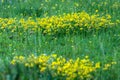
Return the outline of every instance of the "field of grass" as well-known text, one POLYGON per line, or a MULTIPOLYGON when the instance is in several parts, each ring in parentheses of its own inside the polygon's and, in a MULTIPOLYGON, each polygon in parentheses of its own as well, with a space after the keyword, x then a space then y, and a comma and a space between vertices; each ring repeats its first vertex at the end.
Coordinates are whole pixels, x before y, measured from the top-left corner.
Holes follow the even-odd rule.
POLYGON ((120 22, 120 0, 0 0, 0 65, 0 80, 120 80, 120 22))

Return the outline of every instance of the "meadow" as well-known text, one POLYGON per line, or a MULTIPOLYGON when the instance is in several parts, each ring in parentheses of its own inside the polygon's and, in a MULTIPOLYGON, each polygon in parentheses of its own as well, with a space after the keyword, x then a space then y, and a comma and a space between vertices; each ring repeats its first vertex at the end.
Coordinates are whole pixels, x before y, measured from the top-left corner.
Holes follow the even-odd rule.
POLYGON ((0 80, 120 80, 120 40, 120 0, 0 0, 0 80))

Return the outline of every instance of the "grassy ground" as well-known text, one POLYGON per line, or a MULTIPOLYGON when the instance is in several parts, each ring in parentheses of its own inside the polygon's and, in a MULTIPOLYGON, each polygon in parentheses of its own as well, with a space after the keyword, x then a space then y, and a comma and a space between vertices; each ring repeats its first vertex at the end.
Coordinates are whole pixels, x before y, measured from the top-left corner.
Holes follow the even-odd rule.
MULTIPOLYGON (((93 78, 84 78, 84 80, 113 80, 119 80, 120 78, 119 74, 120 74, 120 44, 120 10, 119 12, 120 6, 120 0, 35 0, 37 1, 31 0, 0 0, 0 17, 3 18, 9 19, 10 18, 15 18, 18 20, 22 18, 23 19, 27 19, 32 16, 33 20, 37 18, 45 18, 48 16, 50 17, 54 15, 56 16, 71 13, 76 13, 84 11, 91 15, 96 14, 100 14, 98 15, 103 16, 110 13, 111 17, 111 21, 115 23, 118 22, 111 28, 103 29, 99 31, 93 30, 95 31, 89 32, 84 32, 76 34, 65 34, 50 36, 52 35, 44 35, 40 32, 34 32, 34 33, 29 31, 23 32, 22 36, 21 34, 20 36, 18 32, 12 32, 8 30, 3 31, 5 30, 0 29, 0 65, 1 63, 0 70, 0 79, 3 80, 21 79, 25 80, 29 79, 34 80, 38 78, 34 76, 34 78, 30 77, 32 75, 28 72, 31 70, 29 70, 24 73, 24 68, 22 69, 18 68, 20 74, 18 74, 18 75, 23 78, 17 78, 17 71, 16 73, 17 68, 12 71, 13 67, 11 67, 10 61, 12 60, 14 56, 18 55, 22 55, 27 57, 28 55, 33 54, 37 56, 41 54, 45 54, 49 55, 54 53, 64 57, 67 59, 72 59, 74 60, 79 57, 84 58, 87 54, 91 60, 95 62, 101 62, 102 65, 106 63, 111 63, 109 62, 115 61, 118 63, 107 71, 103 71, 101 70, 95 73, 93 78), (28 74, 26 78, 24 77, 26 73, 28 74)), ((53 80, 48 76, 43 76, 39 79, 48 80, 53 80)), ((34 75, 39 75, 39 73, 35 73, 33 72, 34 75)), ((58 77, 53 79, 55 80, 59 78, 58 77)), ((3 25, 0 25, 1 29, 3 25)), ((62 78, 63 80, 66 78, 62 78)), ((20 25, 15 25, 18 26, 20 25)))

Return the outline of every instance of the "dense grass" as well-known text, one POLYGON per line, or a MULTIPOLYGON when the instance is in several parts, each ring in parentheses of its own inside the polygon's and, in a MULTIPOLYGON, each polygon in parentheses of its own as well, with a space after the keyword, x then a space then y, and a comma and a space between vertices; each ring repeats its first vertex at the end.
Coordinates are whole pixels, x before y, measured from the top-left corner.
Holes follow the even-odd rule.
MULTIPOLYGON (((40 73, 36 73, 37 71, 35 68, 36 72, 34 72, 30 69, 21 68, 20 69, 21 65, 14 69, 13 68, 10 63, 14 56, 18 55, 22 55, 27 56, 31 54, 33 54, 37 56, 41 54, 53 54, 55 53, 68 59, 72 58, 74 61, 77 57, 84 58, 84 56, 88 55, 90 59, 94 61, 95 62, 100 62, 103 64, 108 63, 112 61, 116 61, 118 63, 117 64, 107 71, 97 71, 93 80, 119 80, 120 78, 119 73, 120 75, 120 22, 120 0, 25 0, 27 1, 21 0, 1 0, 0 3, 0 17, 3 18, 14 18, 16 17, 18 19, 22 18, 27 19, 28 17, 32 17, 34 19, 37 17, 41 18, 49 16, 49 17, 55 15, 55 16, 62 15, 65 13, 72 13, 84 11, 90 14, 90 15, 98 13, 101 16, 105 16, 103 15, 110 14, 111 16, 111 21, 115 22, 115 24, 117 20, 119 22, 111 28, 104 29, 99 31, 85 32, 80 33, 76 34, 70 34, 62 35, 64 34, 51 36, 52 35, 44 35, 40 33, 42 32, 35 32, 35 33, 27 31, 22 35, 19 35, 18 31, 13 33, 9 31, 0 31, 0 65, 1 63, 0 70, 0 80, 11 80, 16 78, 16 79, 25 79, 23 80, 29 79, 36 80, 40 73), (16 77, 18 72, 20 77, 20 74, 22 78, 17 78, 16 77), (28 73, 27 77, 23 76, 28 73), (31 70, 33 74, 30 74, 31 70), (34 75, 34 77, 30 76, 34 75), (19 70, 19 72, 16 71, 19 70)), ((46 76, 44 75, 40 78, 43 80, 51 80, 50 76, 48 75, 46 76)), ((2 27, 0 24, 0 28, 2 27)))
POLYGON ((16 16, 18 17, 23 16, 23 17, 27 16, 28 18, 28 16, 39 17, 43 17, 48 16, 57 15, 65 13, 67 13, 80 12, 84 10, 85 11, 92 14, 93 13, 97 10, 98 10, 98 12, 102 15, 106 14, 110 14, 115 17, 112 18, 116 19, 115 18, 119 19, 120 17, 119 18, 120 10, 119 12, 120 7, 120 5, 119 7, 120 1, 118 0, 99 0, 101 1, 97 0, 96 1, 94 0, 89 0, 91 1, 86 0, 82 1, 84 0, 73 0, 75 1, 69 0, 45 0, 47 1, 43 0, 35 0, 37 1, 31 0, 25 0, 27 1, 21 0, 7 0, 5 1, 0 3, 1 12, 0 15, 2 17, 16 17, 16 16))

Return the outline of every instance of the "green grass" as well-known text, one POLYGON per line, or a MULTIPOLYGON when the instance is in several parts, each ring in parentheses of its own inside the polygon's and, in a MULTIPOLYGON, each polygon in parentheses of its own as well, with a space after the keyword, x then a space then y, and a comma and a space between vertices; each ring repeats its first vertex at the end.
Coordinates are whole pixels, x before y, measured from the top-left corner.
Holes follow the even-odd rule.
MULTIPOLYGON (((44 53, 45 54, 50 54, 55 53, 59 55, 61 55, 69 59, 70 58, 76 59, 78 57, 82 58, 83 57, 87 55, 89 56, 91 60, 93 60, 96 62, 101 61, 103 64, 107 62, 116 61, 117 63, 111 70, 104 72, 106 73, 100 72, 102 73, 94 74, 97 76, 92 80, 119 80, 120 78, 119 74, 120 74, 120 46, 120 24, 117 24, 117 25, 110 29, 104 30, 102 30, 98 32, 96 31, 88 33, 76 34, 70 34, 57 36, 53 36, 43 35, 39 32, 35 33, 25 32, 24 35, 20 35, 16 32, 13 33, 5 31, 6 32, 0 32, 0 62, 1 66, 0 67, 0 80, 11 80, 12 78, 16 73, 15 73, 11 71, 12 67, 9 65, 9 61, 16 55, 23 55, 27 56, 31 54, 39 55, 44 53)), ((120 0, 63 0, 66 2, 61 2, 61 0, 48 0, 51 2, 46 2, 43 0, 27 0, 29 1, 25 2, 22 0, 14 0, 10 3, 9 1, 3 2, 0 3, 0 17, 5 18, 13 17, 22 18, 34 17, 32 18, 40 17, 40 18, 48 16, 57 15, 61 15, 65 13, 69 13, 85 11, 89 13, 90 14, 95 14, 95 11, 98 10, 98 12, 101 16, 106 14, 110 14, 112 16, 111 20, 113 21, 120 20, 120 0), (76 2, 80 6, 75 6, 77 5, 76 2)), ((23 74, 21 72, 22 76, 26 75, 23 72, 23 74)), ((46 80, 46 76, 45 76, 43 80, 46 80)), ((23 70, 21 69, 21 71, 25 71, 23 70)), ((32 75, 27 75, 30 76, 32 75)))

